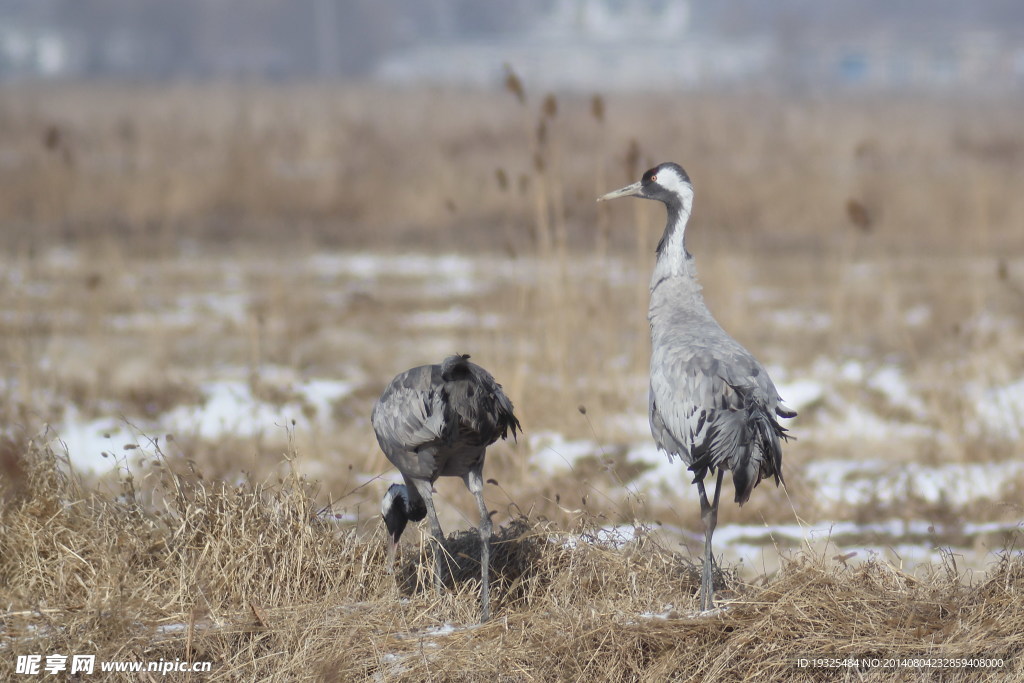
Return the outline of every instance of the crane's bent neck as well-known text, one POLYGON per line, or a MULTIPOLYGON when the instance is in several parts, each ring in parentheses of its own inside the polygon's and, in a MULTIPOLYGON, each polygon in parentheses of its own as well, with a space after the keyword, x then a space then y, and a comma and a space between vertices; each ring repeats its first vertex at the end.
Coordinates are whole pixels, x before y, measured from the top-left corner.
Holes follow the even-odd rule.
POLYGON ((657 247, 657 259, 651 281, 651 289, 654 290, 660 282, 667 279, 683 277, 693 281, 696 286, 696 271, 692 256, 687 250, 685 244, 685 232, 692 206, 692 198, 688 197, 681 204, 667 204, 668 218, 664 233, 657 247))

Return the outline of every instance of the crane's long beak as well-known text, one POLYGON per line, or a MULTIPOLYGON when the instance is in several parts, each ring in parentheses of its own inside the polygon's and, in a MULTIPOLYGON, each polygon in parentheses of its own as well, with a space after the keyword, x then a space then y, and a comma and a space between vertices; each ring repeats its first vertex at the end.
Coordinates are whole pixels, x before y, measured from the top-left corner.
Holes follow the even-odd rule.
POLYGON ((642 189, 642 182, 637 182, 630 185, 608 193, 598 198, 597 201, 604 201, 627 196, 635 196, 639 195, 642 189))

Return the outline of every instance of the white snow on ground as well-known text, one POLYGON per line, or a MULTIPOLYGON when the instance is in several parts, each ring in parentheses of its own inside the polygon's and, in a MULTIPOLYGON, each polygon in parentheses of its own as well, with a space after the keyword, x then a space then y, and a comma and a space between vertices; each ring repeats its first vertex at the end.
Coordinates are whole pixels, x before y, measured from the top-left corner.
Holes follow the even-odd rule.
POLYGON ((660 612, 643 612, 637 615, 640 618, 666 620, 675 612, 675 607, 671 604, 663 605, 663 610, 660 612))
POLYGON ((541 431, 527 435, 527 445, 533 456, 533 461, 543 472, 553 472, 571 468, 578 458, 601 454, 601 446, 590 440, 568 440, 560 433, 549 431, 541 431))
MULTIPOLYGON (((784 368, 770 367, 769 371, 784 402, 798 411, 813 404, 822 403, 830 407, 831 412, 842 413, 851 407, 859 408, 859 415, 847 425, 847 429, 855 429, 867 424, 877 427, 877 421, 867 416, 873 412, 866 406, 852 405, 842 398, 841 388, 852 389, 866 387, 880 393, 890 405, 909 409, 915 416, 922 417, 927 413, 923 401, 914 392, 901 367, 894 365, 883 365, 877 368, 868 368, 858 360, 848 360, 839 364, 823 359, 817 359, 805 375, 793 378, 784 368)), ((844 421, 840 418, 833 423, 841 430, 844 421)))
POLYGON ((422 294, 438 299, 478 295, 496 286, 498 280, 520 277, 519 263, 513 260, 485 256, 470 258, 462 255, 394 254, 355 252, 356 253, 316 254, 309 259, 309 267, 317 275, 324 278, 343 277, 369 282, 383 278, 403 278, 423 281, 418 289, 422 294))
POLYGON ((651 433, 648 414, 646 413, 635 413, 615 415, 610 416, 603 420, 602 430, 610 430, 614 432, 619 432, 631 438, 649 438, 651 433))
POLYGON ((111 417, 84 421, 72 405, 67 408, 61 424, 52 426, 51 446, 60 452, 66 451, 74 467, 82 471, 105 472, 118 466, 117 458, 134 455, 135 448, 124 449, 125 445, 137 446, 145 452, 148 434, 193 435, 212 440, 227 435, 249 437, 290 427, 294 419, 297 428, 311 428, 327 424, 331 417, 331 404, 350 393, 355 385, 348 381, 318 379, 307 381, 297 381, 290 387, 299 398, 280 405, 264 402, 255 397, 249 382, 238 380, 212 380, 199 385, 205 400, 199 405, 179 405, 156 419, 115 418, 111 417))
POLYGON ((205 293, 180 297, 177 304, 180 309, 191 312, 198 317, 208 317, 210 313, 214 314, 217 318, 231 321, 237 324, 243 324, 246 320, 249 312, 250 296, 248 292, 242 291, 219 291, 215 293, 205 293))
POLYGON ((573 534, 566 536, 558 536, 557 540, 566 548, 573 548, 582 543, 602 546, 614 549, 618 549, 635 540, 638 534, 643 529, 632 525, 621 525, 613 527, 601 528, 585 534, 573 534))
MULTIPOLYGON (((770 370, 786 403, 804 414, 786 424, 800 440, 848 448, 850 444, 885 443, 888 449, 905 444, 909 453, 922 444, 934 444, 944 450, 952 438, 928 421, 929 409, 909 372, 899 364, 871 364, 853 359, 837 362, 820 358, 801 376, 778 369, 770 370), (903 417, 889 417, 895 407, 903 411, 903 417)), ((814 501, 825 514, 853 507, 878 505, 897 506, 908 498, 955 509, 986 501, 1003 501, 1013 494, 1002 486, 1003 481, 1014 487, 1024 474, 1024 461, 919 463, 877 458, 860 460, 834 458, 812 460, 799 469, 807 501, 814 501)), ((834 523, 761 526, 723 525, 715 532, 716 547, 730 559, 756 565, 778 562, 774 546, 792 548, 806 542, 816 546, 831 542, 841 554, 856 552, 857 562, 876 556, 908 564, 941 561, 943 538, 950 537, 943 528, 924 521, 893 520, 861 526, 845 520, 834 523)), ((547 472, 568 472, 577 459, 627 446, 626 461, 649 464, 649 468, 626 486, 654 494, 667 488, 686 493, 691 478, 679 458, 672 461, 658 449, 649 434, 645 404, 638 400, 637 411, 600 420, 618 440, 614 442, 586 439, 571 440, 551 431, 532 435, 528 443, 535 461, 547 472)), ((1023 380, 993 387, 966 387, 968 420, 977 434, 1024 439, 1024 384, 1023 380)), ((965 523, 949 529, 957 537, 973 538, 981 534, 1022 531, 1017 523, 965 523)), ((987 549, 970 542, 957 552, 970 554, 972 562, 983 562, 987 549)), ((689 544, 700 544, 702 534, 682 530, 689 544)))
POLYGON ((969 425, 970 434, 976 436, 987 432, 1009 440, 1018 441, 1024 438, 1024 378, 1013 383, 983 389, 973 386, 964 388, 974 400, 977 421, 969 425))
MULTIPOLYGON (((417 641, 418 647, 424 649, 434 649, 442 647, 443 641, 438 640, 455 633, 475 629, 478 625, 456 625, 449 623, 439 625, 420 630, 397 632, 391 634, 393 638, 402 641, 417 641)), ((408 670, 404 663, 409 659, 421 656, 420 652, 412 651, 403 653, 385 652, 380 656, 379 663, 385 666, 374 673, 372 680, 377 681, 384 681, 393 680, 408 670)))
POLYGON ((93 420, 83 420, 72 405, 65 410, 64 422, 59 426, 53 427, 48 434, 50 438, 49 445, 55 452, 67 454, 74 468, 80 471, 104 472, 114 469, 125 456, 124 445, 136 443, 136 437, 125 422, 117 418, 104 418, 93 420))
MULTIPOLYGON (((771 545, 773 541, 786 545, 804 542, 815 542, 829 540, 845 543, 844 538, 874 536, 898 539, 910 536, 941 536, 946 530, 942 525, 920 520, 905 520, 891 519, 881 522, 861 524, 843 521, 818 523, 806 525, 792 524, 754 525, 732 524, 719 526, 714 533, 714 542, 726 545, 744 544, 771 545)), ((1021 529, 1021 523, 986 523, 982 524, 967 523, 950 528, 966 536, 999 532, 1008 532, 1021 529)))
POLYGON ((853 403, 845 403, 841 409, 824 411, 818 416, 817 423, 800 427, 798 436, 811 437, 824 442, 855 442, 859 444, 884 442, 890 444, 900 442, 913 443, 919 441, 936 440, 941 437, 933 428, 920 424, 883 418, 868 407, 853 403))
POLYGON ((914 394, 910 385, 898 366, 889 365, 881 367, 868 378, 867 385, 884 395, 891 404, 908 409, 915 417, 922 418, 926 415, 926 409, 922 400, 914 394))
POLYGON ((999 316, 987 310, 981 310, 977 314, 966 320, 964 326, 967 331, 978 334, 1013 334, 1018 322, 1013 318, 1006 316, 999 316))
MULTIPOLYGON (((795 371, 787 367, 769 367, 784 402, 802 414, 786 424, 801 441, 794 446, 815 449, 833 445, 845 452, 876 443, 912 452, 923 444, 946 445, 959 438, 993 438, 1015 443, 1024 442, 1024 379, 1010 376, 963 386, 964 414, 954 422, 966 426, 963 434, 946 434, 917 383, 929 381, 911 367, 888 361, 823 356, 795 371)), ((285 430, 294 418, 297 429, 321 428, 330 420, 333 403, 353 390, 354 383, 324 379, 303 380, 290 368, 261 367, 257 385, 281 390, 278 395, 292 398, 280 405, 263 400, 248 379, 247 370, 221 372, 199 385, 206 399, 200 405, 181 405, 154 420, 112 417, 85 419, 72 406, 65 409, 63 422, 53 430, 53 444, 62 451, 65 443, 75 468, 101 472, 152 448, 145 435, 172 433, 214 439, 230 435, 251 436, 285 430)), ((342 304, 353 288, 372 288, 374 281, 414 290, 421 297, 436 297, 436 304, 423 306, 405 319, 405 324, 425 331, 458 327, 500 328, 507 322, 496 314, 476 314, 471 305, 451 301, 452 297, 473 297, 484 289, 551 276, 588 277, 599 271, 613 282, 641 283, 647 275, 622 262, 581 259, 558 265, 533 259, 484 256, 349 253, 312 255, 304 266, 331 285, 324 288, 342 304)), ((813 457, 802 472, 807 494, 828 513, 830 506, 871 506, 875 501, 894 505, 910 496, 935 504, 960 506, 987 499, 1006 499, 999 482, 1020 480, 1024 467, 1020 462, 911 464, 877 458, 859 461, 813 457)), ((657 491, 667 486, 688 495, 690 477, 680 460, 673 462, 653 444, 647 423, 645 377, 636 377, 635 411, 593 418, 600 439, 570 439, 557 432, 529 432, 526 442, 534 465, 543 473, 570 472, 579 458, 605 455, 626 446, 628 461, 646 463, 651 467, 627 487, 657 491)), ((893 538, 892 548, 909 558, 931 559, 935 551, 926 544, 899 543, 900 537, 925 535, 921 522, 891 522, 855 528, 844 522, 833 525, 719 528, 715 537, 729 553, 756 558, 776 538, 821 540, 831 535, 876 534, 893 538)), ((243 273, 224 271, 223 290, 213 294, 185 294, 167 305, 114 317, 111 324, 119 328, 187 328, 211 318, 243 324, 250 304, 243 273)), ((825 329, 832 323, 827 313, 780 307, 765 314, 770 324, 825 329)), ((1018 322, 983 311, 964 325, 970 332, 1020 336, 1018 322)), ((928 324, 934 313, 924 304, 906 310, 904 320, 910 327, 928 324)), ((764 289, 751 291, 752 300, 784 304, 781 291, 764 289)), ((54 251, 48 257, 54 268, 69 267, 73 252, 54 251)), ((852 267, 850 277, 873 277, 872 271, 852 267)), ((982 525, 966 525, 962 533, 982 533, 982 525)), ((633 539, 631 526, 614 532, 633 539)), ((15 269, 5 275, 12 282, 21 277, 15 269)), ((412 339, 425 350, 434 342, 412 339)), ((599 535, 590 542, 618 542, 599 535)), ((1006 531, 1006 525, 995 524, 988 531, 1006 531)), ((17 281, 28 292, 33 283, 17 281)), ((69 321, 79 312, 65 311, 69 321)))
POLYGON ((314 379, 299 383, 299 390, 308 404, 314 407, 316 419, 323 423, 330 419, 334 403, 345 397, 354 391, 357 383, 343 380, 314 379))
POLYGON ((422 634, 425 637, 449 635, 457 631, 457 627, 449 623, 447 623, 442 625, 426 629, 422 634))
MULTIPOLYGON (((930 425, 915 421, 884 418, 865 403, 828 388, 831 384, 859 384, 883 395, 891 405, 900 407, 913 415, 926 416, 927 408, 899 365, 887 365, 870 368, 858 361, 851 360, 838 364, 825 361, 814 362, 812 377, 792 377, 777 385, 787 404, 799 411, 813 405, 822 406, 787 424, 798 438, 832 444, 876 442, 904 443, 910 448, 923 442, 943 446, 951 438, 930 425)), ((980 499, 997 499, 1001 496, 998 482, 1024 476, 1024 462, 988 463, 943 463, 935 465, 878 460, 831 459, 810 462, 804 472, 806 482, 814 489, 810 494, 823 506, 838 504, 863 505, 876 501, 894 503, 910 495, 927 502, 965 505, 980 499)), ((646 463, 651 467, 636 480, 637 487, 683 486, 686 482, 685 466, 677 459, 671 462, 648 435, 647 418, 642 405, 636 413, 609 416, 606 421, 627 438, 627 461, 646 463)), ((968 388, 978 414, 976 430, 1010 439, 1024 439, 1024 379, 1014 383, 985 390, 968 388)), ((614 446, 587 439, 572 441, 552 431, 531 434, 528 443, 536 462, 547 472, 569 469, 577 458, 611 451, 614 446)))
POLYGON ((641 462, 649 465, 649 469, 643 472, 635 481, 636 486, 640 488, 650 488, 656 490, 665 484, 671 488, 680 488, 688 485, 693 476, 688 476, 686 465, 678 458, 669 459, 668 455, 659 449, 651 439, 646 442, 635 444, 627 453, 627 462, 641 462))
MULTIPOLYGON (((798 412, 815 403, 822 400, 826 393, 825 385, 818 381, 807 377, 786 382, 775 381, 776 388, 783 400, 784 404, 798 412)), ((769 371, 772 376, 776 374, 769 371)))
POLYGON ((824 312, 801 309, 766 309, 762 315, 770 324, 783 328, 798 328, 810 331, 820 331, 828 329, 832 324, 832 318, 830 314, 824 312))
POLYGON ((398 256, 391 258, 392 266, 388 267, 384 259, 378 255, 362 252, 352 252, 342 253, 332 252, 330 253, 317 253, 310 256, 307 262, 307 267, 310 272, 322 278, 347 277, 362 279, 375 279, 387 274, 392 267, 397 272, 405 273, 407 269, 398 267, 396 263, 398 256))
MULTIPOLYGON (((875 556, 900 562, 906 565, 941 562, 944 554, 956 548, 950 546, 943 536, 946 529, 939 525, 917 520, 889 520, 881 523, 857 524, 849 522, 819 523, 811 525, 784 524, 774 525, 722 525, 716 530, 714 538, 716 552, 722 552, 731 560, 741 560, 755 567, 766 560, 773 565, 777 558, 775 547, 781 549, 801 547, 815 549, 819 552, 826 542, 832 546, 826 550, 828 556, 853 554, 853 561, 863 561, 875 556), (921 541, 921 537, 935 539, 921 541)), ((1022 533, 1022 523, 968 523, 952 527, 948 530, 968 538, 968 550, 981 560, 994 548, 978 547, 970 540, 980 535, 995 533, 1022 533)), ((701 541, 703 536, 694 533, 694 541, 701 541)))
MULTIPOLYGON (((770 371, 785 402, 798 411, 813 405, 821 407, 809 422, 806 416, 796 418, 798 436, 831 443, 856 442, 918 443, 929 440, 943 447, 952 443, 952 437, 936 429, 933 420, 928 424, 929 408, 901 365, 887 364, 871 367, 855 359, 838 363, 818 358, 803 377, 792 377, 783 369, 773 367, 770 371), (905 410, 914 420, 887 418, 876 412, 876 401, 870 395, 858 396, 858 389, 865 388, 878 392, 888 406, 905 410)), ((1004 384, 984 385, 975 382, 964 385, 962 391, 967 400, 963 419, 968 437, 986 437, 1015 442, 1024 439, 1024 378, 1004 384)))
POLYGON ((140 311, 110 316, 107 324, 114 329, 121 331, 144 329, 186 329, 196 326, 203 319, 198 311, 181 308, 140 311))
POLYGON ((243 292, 221 292, 183 295, 169 305, 110 316, 108 324, 118 331, 147 330, 162 328, 180 330, 199 326, 211 319, 229 321, 239 325, 246 321, 249 309, 249 296, 243 292))
POLYGON ((462 306, 454 306, 447 309, 434 311, 422 311, 410 314, 403 321, 406 326, 412 328, 429 328, 444 329, 460 327, 479 329, 494 329, 500 326, 502 320, 501 316, 491 313, 480 315, 462 306))
POLYGON ((864 505, 876 501, 882 503, 895 503, 912 496, 930 503, 943 503, 953 506, 962 506, 978 500, 1001 498, 999 482, 1016 478, 1024 474, 1024 462, 1017 461, 982 463, 946 463, 935 465, 925 465, 917 463, 902 463, 883 460, 822 460, 808 463, 804 468, 804 477, 813 490, 810 494, 817 503, 826 509, 833 505, 864 505))
POLYGON ((417 253, 394 254, 384 253, 351 252, 313 255, 308 262, 308 268, 319 277, 328 278, 344 277, 364 281, 371 281, 384 278, 402 278, 422 281, 418 287, 423 294, 439 299, 480 294, 505 282, 536 281, 539 277, 564 276, 573 278, 590 277, 598 272, 603 280, 614 285, 631 284, 646 278, 647 274, 638 272, 635 266, 614 258, 578 257, 566 262, 551 262, 529 257, 507 257, 496 255, 478 255, 471 258, 463 255, 453 254, 436 255, 417 253))
POLYGON ((411 278, 457 279, 476 272, 480 260, 460 255, 398 254, 392 254, 361 252, 348 252, 346 253, 324 253, 312 255, 309 260, 310 269, 319 276, 328 277, 344 276, 362 279, 370 279, 395 276, 411 278))
POLYGON ((834 443, 847 441, 868 442, 919 442, 923 440, 942 441, 943 436, 928 424, 884 417, 874 410, 879 399, 862 393, 865 388, 882 395, 881 407, 902 408, 920 420, 927 416, 926 406, 899 365, 871 367, 853 358, 839 363, 819 357, 804 375, 794 378, 782 368, 769 369, 785 403, 799 412, 812 406, 818 409, 812 417, 804 415, 796 419, 798 438, 812 439, 834 443))
POLYGON ((289 419, 301 413, 301 407, 289 405, 279 408, 259 401, 254 397, 248 383, 243 381, 223 380, 207 382, 199 386, 206 400, 199 406, 178 406, 158 420, 170 431, 196 435, 208 439, 216 438, 226 433, 249 436, 266 431, 275 427, 282 428, 288 425, 289 419))
POLYGON ((287 428, 294 419, 297 425, 308 425, 312 421, 306 417, 306 406, 312 406, 315 411, 312 422, 324 421, 330 417, 330 403, 350 393, 354 386, 345 381, 319 380, 300 384, 293 389, 304 396, 308 401, 297 400, 278 405, 264 402, 255 397, 248 382, 233 380, 219 380, 203 383, 200 388, 206 399, 201 406, 179 406, 157 420, 163 430, 180 434, 194 434, 211 440, 227 434, 252 436, 278 428, 287 428))
POLYGON ((932 318, 932 310, 928 305, 920 304, 906 310, 904 314, 904 319, 907 325, 913 327, 918 327, 927 323, 932 318))

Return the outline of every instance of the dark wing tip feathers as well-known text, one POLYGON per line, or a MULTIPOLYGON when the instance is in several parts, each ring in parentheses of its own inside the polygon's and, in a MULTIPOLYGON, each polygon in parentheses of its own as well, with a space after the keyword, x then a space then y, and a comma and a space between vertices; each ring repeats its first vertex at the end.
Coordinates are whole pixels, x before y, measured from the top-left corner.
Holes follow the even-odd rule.
POLYGON ((507 431, 511 431, 513 440, 516 442, 518 441, 517 437, 518 433, 522 433, 522 427, 520 422, 513 412, 513 406, 509 400, 506 423, 506 429, 502 435, 503 440, 507 438, 507 431))
MULTIPOLYGON (((767 477, 774 477, 776 485, 784 484, 780 438, 786 440, 792 438, 768 408, 758 401, 749 387, 733 384, 722 378, 743 399, 742 411, 748 417, 744 421, 751 431, 739 443, 745 449, 741 457, 731 463, 713 448, 719 430, 728 427, 712 425, 703 443, 695 446, 692 451, 693 461, 689 468, 694 474, 693 483, 703 481, 709 471, 714 471, 719 467, 727 466, 732 471, 735 490, 735 502, 741 505, 748 500, 753 490, 761 480, 767 477)), ((796 416, 796 412, 783 407, 781 411, 777 406, 774 412, 782 417, 796 416)))
POLYGON ((509 430, 516 441, 518 432, 522 431, 521 424, 514 414, 512 402, 503 391, 501 386, 485 368, 469 361, 470 356, 466 353, 447 357, 441 364, 441 380, 447 385, 443 391, 453 409, 467 422, 492 434, 494 441, 498 438, 507 439, 509 430))

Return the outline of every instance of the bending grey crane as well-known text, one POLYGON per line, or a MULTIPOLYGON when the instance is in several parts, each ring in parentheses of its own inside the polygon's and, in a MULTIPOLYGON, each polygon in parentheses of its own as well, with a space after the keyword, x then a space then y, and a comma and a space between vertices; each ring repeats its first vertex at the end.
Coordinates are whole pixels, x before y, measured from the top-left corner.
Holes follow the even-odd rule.
POLYGON ((672 459, 678 455, 693 474, 698 489, 705 532, 705 544, 701 591, 701 610, 713 609, 713 571, 712 538, 717 522, 718 505, 725 469, 732 471, 736 502, 742 505, 762 478, 774 477, 777 485, 783 482, 780 438, 789 438, 776 417, 793 418, 797 413, 786 407, 764 368, 748 351, 723 330, 705 306, 692 255, 685 249, 685 228, 692 209, 693 187, 684 169, 675 163, 664 163, 645 172, 640 181, 600 197, 598 201, 630 196, 660 201, 667 206, 668 222, 657 248, 657 258, 650 286, 651 294, 649 311, 652 345, 650 372, 649 415, 651 430, 658 447, 672 459), (708 473, 718 473, 713 499, 710 503, 703 482, 708 473))
POLYGON ((489 371, 469 361, 469 355, 452 355, 439 364, 415 367, 396 376, 373 407, 372 422, 379 445, 388 459, 402 474, 406 485, 393 484, 383 497, 381 511, 389 536, 389 555, 392 559, 399 540, 408 522, 428 517, 434 542, 434 584, 439 591, 442 585, 441 565, 444 535, 438 520, 432 498, 432 483, 442 476, 460 476, 476 499, 480 511, 481 563, 481 622, 489 619, 489 575, 491 519, 484 500, 482 472, 486 448, 500 438, 505 439, 510 430, 514 439, 522 426, 513 413, 513 405, 489 371))

